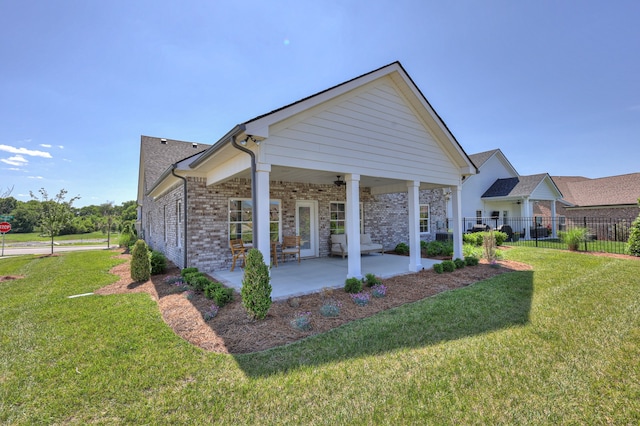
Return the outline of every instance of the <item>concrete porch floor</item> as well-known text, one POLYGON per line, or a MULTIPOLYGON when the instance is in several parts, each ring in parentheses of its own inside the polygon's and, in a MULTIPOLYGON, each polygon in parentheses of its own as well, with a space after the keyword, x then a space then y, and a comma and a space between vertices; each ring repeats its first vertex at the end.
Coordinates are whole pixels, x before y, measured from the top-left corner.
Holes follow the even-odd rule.
MULTIPOLYGON (((323 288, 342 288, 347 277, 347 269, 348 259, 343 259, 339 257, 324 257, 318 258, 302 259, 299 265, 296 260, 289 260, 271 269, 272 300, 276 300, 318 292, 323 288)), ((371 254, 362 256, 361 269, 363 276, 368 273, 372 273, 382 278, 386 278, 409 273, 409 257, 387 254, 371 254)), ((236 267, 234 271, 217 271, 209 274, 214 278, 226 285, 235 289, 239 292, 242 286, 243 268, 236 267)), ((422 258, 421 262, 424 269, 428 269, 441 261, 422 258)))

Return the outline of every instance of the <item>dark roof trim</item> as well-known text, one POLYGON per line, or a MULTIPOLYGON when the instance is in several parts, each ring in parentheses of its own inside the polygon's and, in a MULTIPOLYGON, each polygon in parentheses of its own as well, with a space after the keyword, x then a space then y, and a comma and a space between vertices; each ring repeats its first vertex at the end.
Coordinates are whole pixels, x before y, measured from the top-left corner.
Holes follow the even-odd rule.
POLYGON ((204 162, 213 155, 225 146, 231 143, 232 138, 242 133, 246 128, 244 123, 235 126, 224 136, 216 142, 209 148, 198 158, 189 164, 189 167, 193 169, 204 162))

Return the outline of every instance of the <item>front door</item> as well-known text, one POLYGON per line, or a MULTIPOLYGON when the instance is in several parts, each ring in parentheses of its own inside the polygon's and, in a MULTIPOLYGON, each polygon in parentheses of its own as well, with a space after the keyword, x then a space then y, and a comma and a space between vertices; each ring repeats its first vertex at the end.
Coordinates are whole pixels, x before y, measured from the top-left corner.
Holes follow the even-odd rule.
POLYGON ((301 249, 300 253, 301 257, 315 257, 319 256, 317 212, 317 201, 296 201, 296 232, 301 238, 301 249))

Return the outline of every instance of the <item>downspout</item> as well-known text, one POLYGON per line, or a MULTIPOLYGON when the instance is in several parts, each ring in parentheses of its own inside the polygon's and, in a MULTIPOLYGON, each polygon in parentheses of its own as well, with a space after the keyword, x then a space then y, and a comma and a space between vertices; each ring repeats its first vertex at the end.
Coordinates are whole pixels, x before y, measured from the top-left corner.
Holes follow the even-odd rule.
POLYGON ((177 163, 174 163, 171 170, 172 175, 182 180, 183 182, 183 197, 184 201, 183 212, 183 224, 184 228, 183 231, 183 268, 187 268, 187 228, 187 216, 188 218, 187 210, 187 179, 184 177, 176 174, 175 170, 177 167, 177 163))
POLYGON ((253 230, 253 247, 256 248, 258 247, 258 220, 255 214, 256 213, 257 199, 257 190, 255 182, 256 176, 256 161, 254 152, 247 148, 241 145, 236 142, 236 135, 231 135, 231 142, 234 147, 250 155, 251 159, 251 179, 252 201, 252 208, 253 230))

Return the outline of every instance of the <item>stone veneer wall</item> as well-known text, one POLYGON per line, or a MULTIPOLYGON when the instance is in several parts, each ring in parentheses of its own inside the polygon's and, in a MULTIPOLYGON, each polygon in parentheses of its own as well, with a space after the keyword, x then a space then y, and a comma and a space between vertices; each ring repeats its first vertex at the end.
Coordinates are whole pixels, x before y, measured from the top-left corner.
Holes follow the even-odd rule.
MULTIPOLYGON (((251 181, 242 179, 235 179, 219 185, 207 186, 205 178, 188 178, 188 265, 182 265, 183 257, 182 242, 177 241, 177 201, 182 199, 182 183, 177 185, 167 194, 155 201, 148 200, 144 220, 148 220, 150 213, 149 233, 145 239, 153 249, 161 251, 175 264, 181 266, 194 266, 209 272, 231 268, 231 254, 228 245, 228 203, 230 198, 251 198, 251 181), (167 238, 164 239, 164 224, 166 220, 167 238), (166 207, 166 219, 163 215, 166 207)), ((331 202, 344 202, 346 198, 346 188, 332 185, 316 185, 290 182, 272 181, 270 185, 270 198, 281 200, 282 235, 295 234, 295 204, 297 200, 314 200, 318 202, 319 242, 320 257, 329 255, 330 247, 329 211, 331 202)), ((408 242, 407 193, 402 193, 373 196, 368 188, 360 188, 360 199, 363 204, 364 232, 371 234, 373 240, 384 245, 385 250, 392 250, 399 242, 408 242)), ((440 191, 420 191, 420 204, 430 204, 431 224, 431 233, 422 235, 423 240, 434 240, 437 222, 446 220, 446 205, 440 191)))

